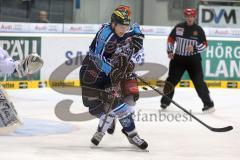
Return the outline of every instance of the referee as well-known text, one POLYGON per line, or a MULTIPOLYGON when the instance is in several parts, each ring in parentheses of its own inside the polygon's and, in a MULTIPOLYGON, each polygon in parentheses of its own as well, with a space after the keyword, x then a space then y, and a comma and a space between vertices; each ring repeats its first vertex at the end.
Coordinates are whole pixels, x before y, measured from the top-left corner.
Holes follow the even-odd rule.
MULTIPOLYGON (((186 21, 182 23, 176 25, 169 35, 167 42, 167 50, 168 56, 170 60, 168 77, 166 81, 167 81, 176 86, 179 81, 180 81, 182 76, 185 71, 187 71, 194 85, 198 95, 201 99, 203 103, 203 107, 202 111, 208 113, 215 111, 213 101, 211 100, 209 91, 205 82, 204 81, 203 72, 201 63, 202 59, 201 58, 201 54, 207 46, 207 42, 205 34, 203 30, 200 26, 195 23, 196 14, 196 9, 190 8, 184 10, 184 14, 186 21), (175 51, 174 55, 174 45, 176 42, 175 51)), ((163 96, 161 100, 161 108, 166 109, 170 105, 170 101, 163 96)), ((170 98, 172 98, 174 94, 174 90, 169 92, 166 86, 163 92, 170 98)))

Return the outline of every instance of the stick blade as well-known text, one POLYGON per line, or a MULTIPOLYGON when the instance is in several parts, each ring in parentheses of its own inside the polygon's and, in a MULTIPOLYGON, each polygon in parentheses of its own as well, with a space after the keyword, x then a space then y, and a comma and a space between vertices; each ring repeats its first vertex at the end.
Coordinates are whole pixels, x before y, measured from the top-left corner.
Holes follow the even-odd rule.
POLYGON ((226 126, 228 127, 218 128, 211 128, 210 130, 214 132, 225 132, 230 131, 234 128, 231 126, 226 126))

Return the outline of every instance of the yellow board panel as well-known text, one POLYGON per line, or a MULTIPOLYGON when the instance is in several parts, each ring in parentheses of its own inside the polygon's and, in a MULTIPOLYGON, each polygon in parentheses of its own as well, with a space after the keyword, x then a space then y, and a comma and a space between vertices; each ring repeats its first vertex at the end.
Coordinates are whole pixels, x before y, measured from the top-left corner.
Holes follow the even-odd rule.
MULTIPOLYGON (((39 81, 33 80, 35 81, 4 81, 0 82, 4 88, 9 89, 18 89, 37 88, 43 88, 47 87, 56 88, 70 88, 79 87, 80 85, 80 84, 79 80, 75 80, 55 81, 39 81)), ((206 81, 208 87, 211 88, 240 88, 240 81, 206 81)), ((194 86, 192 82, 192 81, 187 80, 183 80, 178 83, 176 87, 183 88, 189 88, 187 87, 193 88, 194 86)), ((150 80, 149 83, 149 84, 154 85, 161 85, 163 81, 150 80)), ((143 85, 140 81, 138 85, 143 86, 143 85)))

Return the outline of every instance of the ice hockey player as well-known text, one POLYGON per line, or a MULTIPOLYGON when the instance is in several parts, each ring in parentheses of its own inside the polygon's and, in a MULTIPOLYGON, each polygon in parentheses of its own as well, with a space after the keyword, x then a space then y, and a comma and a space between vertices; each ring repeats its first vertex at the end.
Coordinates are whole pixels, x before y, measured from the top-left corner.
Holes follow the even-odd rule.
MULTIPOLYGON (((43 60, 36 54, 30 54, 23 60, 15 61, 8 55, 7 51, 3 50, 0 46, 0 75, 2 76, 7 75, 9 76, 13 74, 21 78, 27 75, 32 74, 38 71, 43 65, 43 60)), ((0 84, 0 135, 5 134, 3 135, 8 134, 14 131, 21 123, 20 119, 19 119, 16 111, 13 104, 9 98, 3 87, 0 84)))
POLYGON ((112 134, 115 127, 115 119, 118 118, 122 127, 122 131, 126 136, 130 143, 142 149, 146 149, 148 146, 147 142, 140 138, 136 130, 134 120, 132 116, 134 112, 134 106, 139 96, 136 77, 132 73, 135 66, 135 60, 131 58, 131 54, 127 54, 129 57, 121 53, 129 51, 129 47, 123 48, 129 45, 134 46, 130 50, 134 51, 134 55, 142 51, 144 35, 140 31, 139 25, 136 24, 130 25, 130 20, 131 12, 129 7, 121 5, 113 11, 111 18, 111 22, 107 24, 103 24, 101 28, 96 35, 90 46, 90 52, 84 59, 80 72, 80 79, 81 83, 83 104, 87 107, 89 107, 89 113, 99 118, 99 122, 97 131, 91 140, 93 144, 98 145, 105 134, 105 132, 112 134), (110 106, 110 111, 108 111, 110 106), (100 91, 104 90, 104 92, 100 91))

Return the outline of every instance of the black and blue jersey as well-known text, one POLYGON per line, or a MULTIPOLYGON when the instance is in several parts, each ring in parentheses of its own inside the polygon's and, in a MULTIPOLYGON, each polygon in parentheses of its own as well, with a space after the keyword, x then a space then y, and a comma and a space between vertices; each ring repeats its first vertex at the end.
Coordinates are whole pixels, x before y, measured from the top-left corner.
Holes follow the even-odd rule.
POLYGON ((98 57, 97 59, 102 62, 98 63, 100 62, 97 63, 100 69, 107 74, 111 71, 111 67, 110 60, 112 56, 115 52, 118 46, 122 46, 120 45, 123 44, 127 38, 131 37, 136 34, 141 34, 141 31, 139 25, 135 24, 132 25, 130 29, 127 33, 125 33, 123 37, 119 37, 114 31, 111 26, 111 24, 107 23, 109 24, 103 24, 101 28, 97 33, 89 48, 90 50, 89 54, 94 55, 92 56, 98 57))

